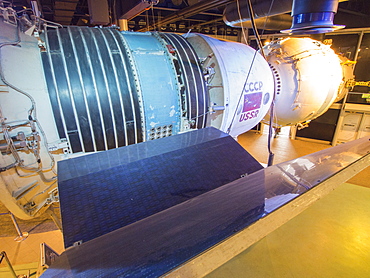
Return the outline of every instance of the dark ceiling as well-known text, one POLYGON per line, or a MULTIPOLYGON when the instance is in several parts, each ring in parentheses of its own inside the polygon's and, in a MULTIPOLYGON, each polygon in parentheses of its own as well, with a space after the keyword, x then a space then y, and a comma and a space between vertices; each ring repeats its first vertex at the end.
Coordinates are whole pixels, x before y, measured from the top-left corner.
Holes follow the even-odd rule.
MULTIPOLYGON (((108 0, 109 18, 109 22, 107 25, 117 24, 117 18, 121 17, 124 12, 127 12, 128 7, 153 1, 158 3, 129 19, 128 24, 129 30, 136 31, 156 30, 160 31, 183 32, 187 32, 191 29, 196 32, 209 34, 228 35, 238 35, 238 29, 226 25, 223 21, 223 13, 225 5, 236 1, 233 0, 140 0, 108 0)), ((88 0, 38 0, 39 6, 42 11, 42 17, 47 20, 57 22, 64 25, 86 25, 91 26, 89 11, 88 0)), ((335 17, 334 24, 346 25, 346 28, 357 28, 370 27, 370 0, 350 0, 339 3, 338 13, 335 17)), ((25 7, 30 7, 30 0, 13 0, 12 2, 16 10, 21 10, 25 7)), ((276 27, 276 31, 271 28, 266 32, 277 32, 283 28, 276 27)), ((267 2, 268 0, 252 0, 252 5, 263 1, 267 2)), ((248 0, 239 0, 240 3, 247 1, 248 0)), ((290 19, 286 14, 285 18, 290 19)), ((90 0, 93 2, 99 0, 90 0)))

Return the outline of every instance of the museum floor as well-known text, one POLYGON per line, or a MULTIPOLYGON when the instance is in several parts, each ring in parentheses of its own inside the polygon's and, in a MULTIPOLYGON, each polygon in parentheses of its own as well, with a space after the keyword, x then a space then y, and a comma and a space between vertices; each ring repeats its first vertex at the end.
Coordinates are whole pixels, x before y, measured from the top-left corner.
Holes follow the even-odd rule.
MULTIPOLYGON (((227 277, 370 277, 370 166, 356 176, 340 186, 330 194, 321 199, 298 216, 288 222, 207 276, 208 278, 227 277)), ((16 233, 5 208, 0 206, 0 250, 6 252, 17 274, 27 274, 29 270, 32 277, 36 277, 35 273, 40 259, 40 243, 44 242, 60 254, 63 250, 62 234, 51 221, 43 218, 30 222, 18 221, 22 231, 29 232, 29 238, 19 243, 14 241, 16 233)), ((275 154, 274 164, 292 159, 330 147, 330 145, 315 142, 300 140, 290 140, 287 135, 283 133, 272 141, 272 149, 275 154)), ((266 144, 268 135, 250 131, 238 138, 240 144, 258 160, 262 163, 267 163, 268 155, 266 144)), ((10 277, 4 259, 0 266, 0 278, 10 277)))

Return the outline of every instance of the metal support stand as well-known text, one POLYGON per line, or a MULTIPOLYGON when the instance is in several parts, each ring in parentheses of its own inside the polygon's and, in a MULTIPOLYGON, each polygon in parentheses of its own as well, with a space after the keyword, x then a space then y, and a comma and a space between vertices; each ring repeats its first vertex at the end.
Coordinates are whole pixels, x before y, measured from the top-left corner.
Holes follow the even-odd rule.
POLYGON ((0 254, 0 264, 5 257, 5 261, 10 271, 11 276, 15 278, 17 278, 18 277, 15 272, 12 266, 8 257, 7 256, 5 251, 2 251, 0 254))
POLYGON ((297 125, 293 125, 295 126, 291 126, 290 129, 290 137, 292 140, 296 140, 297 127, 298 129, 297 125))
POLYGON ((16 230, 18 234, 18 236, 14 239, 16 242, 20 242, 24 240, 28 237, 29 233, 28 232, 24 232, 22 233, 14 216, 10 211, 9 213, 12 220, 16 230))
POLYGON ((126 19, 119 19, 118 22, 118 26, 119 24, 120 31, 128 31, 128 20, 126 19))
MULTIPOLYGON (((348 91, 344 97, 340 111, 334 135, 332 141, 332 146, 336 146, 337 144, 339 133, 342 126, 344 117, 346 104, 349 93, 348 91)), ((355 53, 353 61, 357 62, 359 51, 363 40, 364 32, 365 31, 361 31, 359 34, 359 37, 355 51, 355 53)))

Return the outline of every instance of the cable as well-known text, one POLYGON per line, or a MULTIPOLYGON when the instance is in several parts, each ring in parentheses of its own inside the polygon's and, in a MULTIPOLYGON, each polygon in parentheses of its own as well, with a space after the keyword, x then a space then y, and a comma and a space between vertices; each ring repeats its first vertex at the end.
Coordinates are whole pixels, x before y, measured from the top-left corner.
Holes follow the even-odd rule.
POLYGON ((245 34, 245 31, 243 26, 243 22, 240 10, 239 0, 236 1, 237 5, 237 9, 241 25, 243 37, 246 45, 247 44, 248 44, 247 38, 245 34))
POLYGON ((257 53, 257 51, 256 49, 250 66, 248 72, 246 79, 243 85, 241 93, 236 107, 234 111, 233 117, 229 126, 227 130, 228 135, 229 134, 231 130, 231 127, 235 119, 236 113, 237 113, 237 109, 239 106, 241 100, 243 96, 243 92, 249 78, 249 76, 251 72, 252 68, 254 64, 257 53))
POLYGON ((249 13, 251 21, 252 29, 255 35, 258 46, 261 51, 261 55, 266 59, 266 58, 263 52, 263 46, 257 29, 255 21, 253 8, 251 2, 251 0, 247 0, 248 8, 249 13))
POLYGON ((49 168, 43 169, 44 170, 51 170, 56 176, 57 174, 54 168, 55 164, 55 160, 53 156, 51 154, 48 149, 48 145, 46 136, 44 130, 43 131, 42 127, 37 119, 35 119, 35 122, 44 140, 44 146, 47 151, 48 155, 51 160, 51 164, 49 168))
POLYGON ((36 18, 43 22, 53 24, 56 26, 54 27, 55 26, 46 25, 49 27, 55 28, 55 27, 63 28, 63 25, 59 24, 59 23, 46 20, 40 17, 35 16, 35 18, 36 18))
MULTIPOLYGON (((252 68, 254 64, 257 53, 257 50, 256 50, 253 57, 251 64, 249 68, 248 73, 240 94, 237 105, 234 111, 233 117, 229 126, 227 130, 228 135, 229 134, 231 130, 231 127, 235 119, 237 111, 238 106, 239 107, 241 100, 243 96, 243 91, 246 85, 250 75, 252 68)), ((257 40, 258 33, 256 28, 255 27, 254 17, 253 10, 251 6, 250 0, 247 0, 249 8, 249 11, 251 19, 253 16, 253 21, 251 20, 252 23, 252 28, 254 25, 254 30, 257 40)), ((237 0, 237 4, 238 12, 241 19, 241 17, 239 3, 239 1, 237 0)), ((263 55, 262 55, 264 58, 266 60, 265 56, 263 55)), ((262 49, 261 47, 261 52, 263 52, 262 49)))
MULTIPOLYGON (((6 140, 10 150, 18 166, 25 170, 33 171, 39 174, 41 178, 44 182, 49 182, 55 180, 56 176, 52 177, 51 179, 47 179, 42 171, 50 170, 56 175, 54 168, 55 164, 55 159, 50 153, 48 149, 46 136, 36 116, 36 105, 35 101, 31 95, 12 84, 7 81, 5 77, 1 61, 2 61, 1 50, 3 46, 16 46, 21 42, 20 37, 20 24, 18 23, 17 26, 16 37, 15 41, 11 42, 5 42, 0 44, 0 76, 3 83, 14 90, 26 96, 31 102, 31 107, 28 111, 28 123, 32 130, 32 122, 36 123, 37 127, 42 135, 44 142, 44 146, 46 149, 49 157, 51 161, 50 168, 42 168, 41 163, 39 156, 40 155, 35 149, 33 152, 36 158, 36 162, 38 163, 38 168, 34 167, 30 168, 28 165, 24 165, 23 161, 20 157, 16 148, 7 130, 10 126, 3 121, 1 123, 4 136, 6 140)), ((46 22, 52 23, 52 22, 38 18, 46 22)), ((22 176, 18 171, 17 172, 18 176, 22 176)), ((0 112, 1 119, 3 119, 1 111, 0 112)), ((18 21, 20 20, 17 18, 18 21)))
MULTIPOLYGON (((273 133, 272 128, 274 115, 275 95, 276 90, 275 85, 275 81, 274 84, 274 91, 273 98, 270 109, 269 129, 268 140, 268 150, 269 154, 268 161, 268 166, 272 166, 274 158, 274 154, 271 149, 271 140, 273 133)), ((261 54, 264 58, 266 61, 266 58, 263 50, 263 46, 255 24, 254 13, 253 8, 251 4, 251 0, 247 0, 248 8, 251 20, 252 28, 255 35, 258 46, 261 54)), ((270 14, 274 1, 275 0, 272 0, 271 4, 269 8, 269 11, 268 15, 270 14)), ((266 18, 264 27, 265 25, 266 27, 267 20, 267 16, 266 18)))
POLYGON ((18 13, 16 14, 22 13, 28 11, 32 11, 32 9, 28 8, 21 10, 15 13, 18 13))
POLYGON ((272 128, 273 130, 273 123, 274 111, 274 107, 275 97, 274 97, 270 107, 270 114, 269 125, 268 142, 268 150, 269 154, 267 166, 273 166, 274 154, 271 149, 271 140, 273 133, 272 128))
POLYGON ((24 165, 24 161, 21 159, 10 135, 9 136, 8 128, 9 126, 4 123, 1 110, 0 108, 0 116, 2 121, 1 124, 4 137, 7 143, 9 149, 13 156, 15 160, 16 166, 18 166, 23 170, 30 171, 34 172, 33 173, 25 175, 24 174, 20 174, 17 168, 15 168, 17 174, 21 177, 25 177, 34 175, 36 173, 40 175, 41 179, 45 182, 51 182, 55 180, 56 180, 56 176, 53 177, 49 179, 45 177, 44 173, 42 172, 45 170, 50 170, 55 174, 53 167, 54 167, 55 161, 54 163, 54 158, 52 158, 51 168, 49 169, 43 169, 41 166, 41 161, 39 164, 39 158, 38 160, 39 155, 34 152, 34 154, 36 158, 36 162, 33 163, 28 165, 24 165), (30 167, 30 165, 34 164, 37 163, 38 167, 30 167))
MULTIPOLYGON (((276 89, 275 86, 275 81, 274 84, 274 90, 272 102, 270 108, 269 132, 268 139, 268 149, 269 155, 268 162, 268 166, 271 166, 273 164, 274 154, 271 149, 271 144, 272 130, 274 110, 275 96, 276 89)), ((266 58, 263 50, 263 46, 259 35, 256 27, 253 8, 250 0, 246 0, 247 2, 249 14, 251 21, 252 28, 255 35, 258 46, 261 54, 266 61, 266 58)), ((243 95, 243 90, 242 90, 231 122, 226 133, 230 133, 231 127, 235 119, 236 113, 243 95)), ((249 77, 252 68, 255 61, 257 51, 256 51, 252 60, 250 68, 245 82, 243 88, 244 89, 249 77)), ((239 0, 237 0, 237 7, 240 20, 242 26, 242 20, 240 11, 239 0)), ((270 14, 274 1, 272 0, 269 10, 268 15, 270 14)), ((267 16, 266 19, 264 26, 266 26, 267 20, 267 16)), ((247 39, 244 37, 245 41, 247 39)))
MULTIPOLYGON (((272 102, 270 108, 269 130, 268 137, 268 150, 269 154, 268 161, 268 166, 273 166, 274 154, 271 149, 271 139, 273 135, 273 125, 275 118, 275 111, 274 107, 275 105, 276 89, 276 85, 274 81, 274 90, 272 102)), ((267 22, 268 16, 270 15, 274 2, 274 0, 272 0, 269 9, 268 14, 265 21, 264 26, 262 33, 263 35, 267 22)), ((261 51, 264 54, 264 52, 262 48, 261 51)), ((264 55, 265 58, 266 60, 266 58, 264 55)))
POLYGON ((157 28, 157 27, 154 14, 154 10, 153 6, 154 4, 152 1, 151 6, 152 17, 153 25, 153 31, 158 31, 157 28))
POLYGON ((265 30, 268 18, 270 16, 271 12, 274 2, 274 0, 272 0, 270 5, 269 10, 266 17, 264 18, 266 18, 264 24, 264 26, 262 30, 262 34, 260 35, 263 35, 265 30))

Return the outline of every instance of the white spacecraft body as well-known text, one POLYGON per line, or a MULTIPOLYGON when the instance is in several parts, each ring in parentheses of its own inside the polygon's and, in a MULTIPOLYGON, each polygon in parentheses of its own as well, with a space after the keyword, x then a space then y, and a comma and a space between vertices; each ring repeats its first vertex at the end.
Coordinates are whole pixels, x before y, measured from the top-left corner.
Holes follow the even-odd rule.
POLYGON ((263 57, 249 47, 243 47, 238 43, 217 40, 205 35, 193 34, 186 35, 188 41, 202 60, 202 66, 207 78, 207 84, 211 107, 211 126, 215 127, 235 137, 252 128, 260 122, 262 115, 266 115, 270 107, 273 98, 274 90, 274 86, 273 81, 270 77, 270 72, 268 65, 263 57), (220 110, 214 109, 212 105, 217 105, 225 108, 225 110, 220 110), (245 64, 241 61, 249 61, 245 64))
POLYGON ((22 219, 27 219, 40 215, 54 202, 58 200, 56 168, 56 161, 95 152, 156 139, 212 125, 235 137, 256 125, 268 111, 274 94, 273 76, 267 63, 258 52, 246 45, 221 41, 202 35, 192 34, 187 38, 172 34, 120 32, 115 29, 70 27, 64 28, 51 28, 37 38, 18 31, 17 22, 6 22, 1 23, 1 39, 0 58, 3 91, 0 95, 2 126, 2 142, 0 196, 1 200, 13 214, 22 219))
POLYGON ((243 44, 218 40, 199 34, 178 35, 174 34, 121 32, 111 28, 64 27, 48 26, 40 34, 31 32, 34 27, 20 26, 20 21, 11 9, 6 9, 0 17, 0 56, 1 90, 0 95, 1 145, 0 200, 18 218, 29 219, 44 213, 52 203, 58 201, 56 161, 173 135, 195 129, 213 126, 235 137, 251 129, 265 117, 273 100, 275 86, 277 125, 287 125, 309 120, 325 112, 338 95, 338 88, 342 81, 340 64, 331 50, 310 39, 288 39, 270 45, 266 51, 268 63, 256 50, 243 44))
MULTIPOLYGON (((290 126, 302 122, 306 122, 316 118, 326 112, 332 104, 343 96, 339 89, 340 84, 344 84, 341 60, 329 46, 315 40, 308 38, 289 38, 278 41, 273 41, 263 49, 274 75, 276 92, 275 99, 275 111, 273 121, 274 127, 290 126)), ((263 121, 269 123, 269 114, 263 121)))

